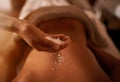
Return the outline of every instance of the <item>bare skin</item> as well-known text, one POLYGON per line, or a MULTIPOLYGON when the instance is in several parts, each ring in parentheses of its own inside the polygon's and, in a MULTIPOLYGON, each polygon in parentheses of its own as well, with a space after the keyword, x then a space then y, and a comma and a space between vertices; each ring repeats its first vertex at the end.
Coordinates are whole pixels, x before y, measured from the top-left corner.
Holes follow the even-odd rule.
POLYGON ((31 47, 36 49, 37 50, 42 51, 53 52, 58 51, 64 48, 69 44, 70 38, 67 36, 66 36, 63 34, 49 35, 43 32, 31 23, 27 21, 23 20, 18 20, 20 19, 15 18, 0 14, 0 29, 7 31, 16 33, 17 34, 12 34, 10 39, 8 40, 10 41, 6 41, 5 45, 0 49, 0 67, 3 67, 0 70, 0 82, 11 82, 11 81, 16 75, 16 68, 19 62, 23 57, 26 58, 26 54, 28 54, 31 49, 31 47), (61 44, 58 44, 51 40, 49 40, 45 37, 49 37, 48 36, 52 38, 53 39, 59 38, 62 41, 61 44))
POLYGON ((91 49, 99 63, 103 69, 108 75, 111 79, 112 81, 113 82, 120 82, 120 77, 119 79, 120 73, 120 69, 119 71, 120 67, 120 58, 115 57, 107 53, 102 50, 100 50, 102 49, 96 46, 96 45, 89 41, 88 40, 88 45, 90 49, 91 49))
MULTIPOLYGON (((91 43, 88 44, 89 46, 89 48, 87 47, 87 42, 84 31, 85 29, 83 31, 84 26, 79 22, 79 24, 74 22, 76 21, 74 20, 71 21, 75 23, 76 24, 70 23, 68 25, 68 19, 63 21, 61 21, 59 22, 55 20, 56 21, 49 21, 50 23, 52 22, 52 24, 45 23, 40 26, 40 29, 42 26, 44 31, 45 29, 46 33, 54 34, 59 33, 64 33, 71 36, 72 38, 72 42, 68 47, 63 50, 60 51, 60 53, 64 59, 64 61, 60 64, 57 65, 57 69, 55 70, 56 66, 55 63, 57 59, 57 57, 52 54, 54 53, 42 52, 41 52, 34 50, 30 53, 22 69, 18 75, 13 81, 14 82, 81 82, 112 82, 110 81, 116 82, 120 82, 119 79, 119 64, 115 64, 118 66, 115 66, 114 63, 116 63, 116 58, 108 57, 104 56, 106 55, 102 50, 91 43), (109 74, 108 74, 102 71, 105 70, 106 72, 106 69, 112 72, 113 73, 112 76, 111 75, 109 79, 109 74), (111 66, 113 69, 114 65, 116 71, 111 70, 111 66), (61 28, 61 30, 57 29, 56 28, 56 27, 61 28), (74 31, 69 29, 69 28, 73 28, 74 30, 74 31), (108 62, 114 62, 112 65, 108 62), (90 49, 92 49, 93 53, 91 53, 90 49), (76 29, 79 29, 77 28, 80 27, 78 32, 76 29), (103 68, 102 68, 98 65, 100 64, 103 68), (51 28, 54 28, 54 30, 51 30, 51 28), (102 66, 103 62, 105 64, 102 66), (103 67, 103 66, 107 66, 108 67, 103 67), (65 25, 61 25, 61 23, 63 24, 65 25), (77 38, 75 37, 79 37, 79 39, 77 38), (98 61, 101 60, 102 58, 102 61, 98 61), (97 62, 96 60, 97 57, 97 62), (53 27, 52 25, 53 23, 53 27), (31 59, 32 57, 32 61, 31 59)), ((16 59, 20 57, 15 55, 13 56, 16 58, 10 57, 9 61, 14 60, 11 62, 6 63, 14 70, 15 70, 16 65, 12 65, 12 62, 16 62, 16 59)), ((10 78, 11 74, 14 74, 14 72, 13 71, 10 75, 9 72, 10 71, 7 71, 9 75, 10 78)), ((11 82, 10 80, 5 81, 1 81, 0 79, 1 82, 11 82)), ((15 4, 16 6, 16 0, 12 0, 15 4)), ((2 65, 6 65, 7 68, 7 66, 5 62, 3 62, 2 65)), ((19 7, 19 12, 20 10, 22 6, 20 6, 19 7)), ((6 71, 2 71, 4 75, 5 72, 6 71)), ((21 0, 24 2, 25 2, 25 0, 21 0)), ((15 74, 14 77, 16 76, 16 72, 15 74)), ((13 49, 12 49, 13 51, 16 47, 13 49)), ((69 23, 71 20, 70 18, 69 23)), ((22 1, 20 0, 19 0, 20 2, 22 1)), ((17 5, 18 6, 19 2, 17 5)), ((28 50, 29 52, 29 47, 28 50)), ((107 54, 108 55, 109 57, 109 54, 107 54)))
POLYGON ((5 30, 7 31, 16 33, 23 39, 32 47, 38 50, 43 51, 48 51, 50 52, 57 51, 66 47, 68 44, 69 37, 64 35, 64 34, 49 35, 43 32, 31 23, 28 21, 24 20, 20 20, 16 18, 0 14, 0 29, 5 30), (61 44, 58 45, 58 44, 50 40, 49 41, 46 37, 48 36, 54 39, 55 38, 59 38, 63 40, 61 44))
POLYGON ((17 76, 16 71, 16 67, 18 66, 19 62, 24 55, 25 58, 30 51, 32 49, 22 40, 16 39, 18 38, 15 39, 11 38, 7 44, 6 42, 6 44, 2 49, 2 51, 0 51, 0 68, 1 66, 0 70, 0 74, 1 72, 0 77, 0 82, 11 82, 12 79, 15 78, 16 74, 17 76))
POLYGON ((51 34, 62 33, 67 35, 71 37, 72 42, 68 47, 58 52, 60 53, 60 57, 58 57, 59 55, 51 53, 45 52, 41 52, 34 50, 33 49, 27 58, 23 67, 16 77, 12 82, 111 82, 110 78, 108 76, 103 70, 98 63, 94 55, 87 46, 87 40, 84 26, 81 22, 74 19, 66 18, 67 19, 62 19, 49 21, 45 22, 40 25, 40 28, 46 33, 51 34), (62 61, 59 61, 60 60, 62 61))

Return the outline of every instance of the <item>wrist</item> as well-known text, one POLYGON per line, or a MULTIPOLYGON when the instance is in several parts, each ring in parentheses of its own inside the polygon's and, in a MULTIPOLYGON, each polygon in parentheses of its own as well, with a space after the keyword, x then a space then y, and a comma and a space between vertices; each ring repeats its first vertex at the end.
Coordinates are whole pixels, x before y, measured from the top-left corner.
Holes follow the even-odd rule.
POLYGON ((15 33, 20 34, 27 30, 28 28, 29 22, 28 22, 24 20, 18 20, 20 21, 16 21, 18 22, 13 24, 14 30, 15 33))

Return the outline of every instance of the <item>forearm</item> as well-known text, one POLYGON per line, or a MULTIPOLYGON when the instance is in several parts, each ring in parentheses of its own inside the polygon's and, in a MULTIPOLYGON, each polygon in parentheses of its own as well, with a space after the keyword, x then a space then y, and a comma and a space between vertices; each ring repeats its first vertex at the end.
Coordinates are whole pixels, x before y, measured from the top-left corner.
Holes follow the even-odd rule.
POLYGON ((18 23, 21 21, 19 20, 16 18, 15 18, 1 14, 0 15, 0 29, 1 29, 11 32, 17 32, 19 29, 18 23))
MULTIPOLYGON (((16 33, 20 35, 23 35, 24 30, 26 33, 26 30, 31 29, 31 30, 34 28, 29 28, 33 26, 32 25, 32 24, 27 21, 23 20, 20 20, 16 18, 12 17, 6 15, 0 14, 0 29, 5 30, 7 31, 16 33)), ((36 28, 35 26, 32 27, 36 28)))
POLYGON ((68 38, 68 36, 63 35, 65 34, 59 35, 57 35, 51 36, 45 33, 39 29, 34 25, 28 21, 24 20, 20 20, 16 18, 11 17, 4 15, 0 14, 0 29, 6 30, 7 31, 16 33, 26 42, 32 47, 38 50, 43 51, 48 51, 50 52, 57 51, 64 48, 69 44, 70 38, 68 38), (50 40, 49 40, 46 38, 47 36, 52 37, 50 38, 54 39, 54 37, 59 38, 63 38, 63 40, 61 44, 55 43, 54 41, 50 40))
POLYGON ((25 3, 27 1, 25 0, 11 0, 12 9, 16 11, 20 11, 25 3))

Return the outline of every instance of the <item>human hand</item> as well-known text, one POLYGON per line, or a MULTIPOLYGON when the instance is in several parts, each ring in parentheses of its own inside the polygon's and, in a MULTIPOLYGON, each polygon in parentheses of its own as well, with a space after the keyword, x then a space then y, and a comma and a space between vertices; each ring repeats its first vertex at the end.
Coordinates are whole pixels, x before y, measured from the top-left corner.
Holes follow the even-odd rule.
POLYGON ((70 42, 70 37, 68 36, 66 36, 63 34, 49 35, 43 32, 35 26, 29 22, 27 21, 20 21, 18 26, 19 26, 19 30, 18 28, 17 32, 20 36, 22 38, 32 47, 40 51, 42 51, 55 52, 60 50, 66 47, 67 47, 70 42))

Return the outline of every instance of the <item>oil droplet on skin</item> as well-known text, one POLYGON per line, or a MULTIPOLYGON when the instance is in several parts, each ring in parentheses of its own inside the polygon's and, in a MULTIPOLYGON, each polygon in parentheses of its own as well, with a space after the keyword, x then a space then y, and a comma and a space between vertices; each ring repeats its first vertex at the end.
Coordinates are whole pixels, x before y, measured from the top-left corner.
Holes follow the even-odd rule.
POLYGON ((58 52, 54 53, 51 55, 55 56, 54 64, 54 68, 53 66, 52 71, 57 71, 59 66, 60 65, 61 65, 64 60, 64 57, 58 52))

